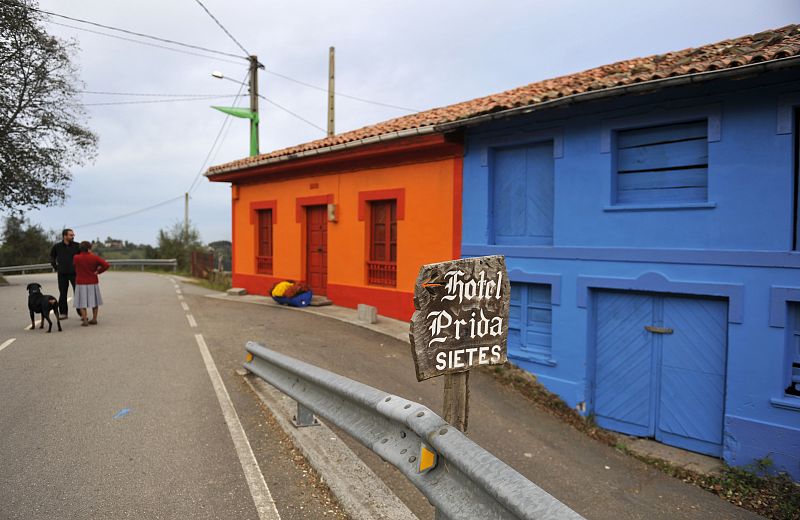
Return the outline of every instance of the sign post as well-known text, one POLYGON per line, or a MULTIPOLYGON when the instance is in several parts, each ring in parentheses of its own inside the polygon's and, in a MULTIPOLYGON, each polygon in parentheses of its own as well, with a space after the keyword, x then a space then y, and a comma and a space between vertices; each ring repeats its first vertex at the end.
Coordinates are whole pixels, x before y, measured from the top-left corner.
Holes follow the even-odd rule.
POLYGON ((469 370, 475 366, 504 364, 507 358, 508 319, 510 300, 510 286, 503 256, 485 256, 424 265, 420 270, 415 287, 414 300, 415 311, 412 318, 410 337, 417 378, 420 381, 441 375, 445 375, 444 402, 444 419, 463 432, 467 431, 469 410, 469 370))

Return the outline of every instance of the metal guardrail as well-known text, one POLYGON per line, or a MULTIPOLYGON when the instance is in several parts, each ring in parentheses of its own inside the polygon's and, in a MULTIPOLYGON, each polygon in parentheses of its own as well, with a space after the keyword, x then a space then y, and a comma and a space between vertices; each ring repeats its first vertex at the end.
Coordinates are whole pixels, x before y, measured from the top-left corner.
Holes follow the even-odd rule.
POLYGON ((311 411, 340 428, 394 466, 437 507, 437 520, 476 519, 529 519, 576 520, 582 517, 472 441, 425 406, 402 398, 273 351, 255 342, 247 342, 246 349, 251 355, 244 367, 298 402, 297 422, 308 422, 311 411), (437 462, 433 469, 420 473, 418 463, 423 445, 436 453, 437 462))
MULTIPOLYGON (((177 259, 114 259, 106 261, 113 267, 140 267, 143 272, 145 267, 171 267, 174 272, 177 268, 177 259)), ((24 274, 32 272, 47 271, 53 270, 51 264, 46 263, 36 264, 14 266, 0 267, 0 274, 7 273, 17 273, 24 274)))

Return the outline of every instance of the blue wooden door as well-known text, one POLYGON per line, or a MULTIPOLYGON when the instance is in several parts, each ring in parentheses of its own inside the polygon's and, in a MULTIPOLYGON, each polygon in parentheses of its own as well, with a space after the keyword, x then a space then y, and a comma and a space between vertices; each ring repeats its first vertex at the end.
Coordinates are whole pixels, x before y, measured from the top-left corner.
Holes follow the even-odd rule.
POLYGON ((599 292, 596 299, 596 362, 594 410, 597 422, 602 427, 629 434, 646 437, 655 435, 652 425, 652 385, 653 359, 652 339, 644 327, 653 323, 653 297, 635 294, 599 292))
POLYGON ((662 335, 659 404, 656 438, 668 444, 716 456, 721 456, 725 387, 726 348, 727 342, 727 308, 725 302, 716 300, 665 297, 663 301, 664 328, 672 329, 673 333, 662 335))
POLYGON ((727 307, 725 302, 717 300, 619 292, 599 292, 596 296, 596 316, 595 346, 596 350, 594 407, 596 419, 600 426, 632 435, 653 437, 665 443, 716 456, 721 456, 724 406, 727 339, 727 307))

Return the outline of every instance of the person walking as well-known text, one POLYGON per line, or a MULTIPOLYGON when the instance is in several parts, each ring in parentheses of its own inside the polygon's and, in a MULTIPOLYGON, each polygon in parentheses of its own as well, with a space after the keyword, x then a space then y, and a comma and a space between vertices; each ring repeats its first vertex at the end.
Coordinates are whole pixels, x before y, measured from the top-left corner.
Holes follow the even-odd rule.
POLYGON ((79 246, 74 241, 74 230, 67 228, 62 231, 62 241, 55 244, 51 250, 50 256, 52 268, 57 272, 59 293, 59 317, 62 321, 68 318, 68 296, 69 286, 72 285, 73 293, 75 296, 76 275, 73 263, 73 257, 79 253, 79 246))
POLYGON ((82 241, 79 247, 80 253, 73 258, 76 274, 76 289, 74 289, 74 305, 82 319, 81 326, 96 325, 99 309, 103 302, 99 287, 98 275, 106 271, 111 266, 104 259, 92 253, 92 246, 90 242, 82 241), (88 320, 88 307, 92 307, 92 319, 88 320))

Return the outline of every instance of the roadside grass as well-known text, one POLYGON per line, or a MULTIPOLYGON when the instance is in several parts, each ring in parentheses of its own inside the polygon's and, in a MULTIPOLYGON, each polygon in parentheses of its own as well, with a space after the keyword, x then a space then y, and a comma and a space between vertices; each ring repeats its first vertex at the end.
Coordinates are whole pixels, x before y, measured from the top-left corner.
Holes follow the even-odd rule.
POLYGON ((0 286, 4 285, 8 285, 8 283, 6 279, 1 275, 0 276, 0 286))
POLYGON ((207 289, 224 292, 231 288, 231 278, 229 273, 224 273, 212 272, 208 279, 200 278, 195 278, 191 276, 191 273, 174 273, 186 277, 190 283, 198 285, 207 289))
POLYGON ((702 488, 734 504, 773 520, 800 520, 800 485, 794 483, 787 474, 774 472, 772 461, 768 458, 762 459, 749 466, 741 467, 732 467, 725 465, 719 475, 705 475, 670 463, 662 459, 634 452, 615 433, 602 429, 595 424, 592 416, 585 417, 569 406, 557 395, 547 390, 534 376, 510 363, 500 366, 482 367, 501 383, 514 389, 560 419, 589 436, 654 467, 669 475, 702 488))

